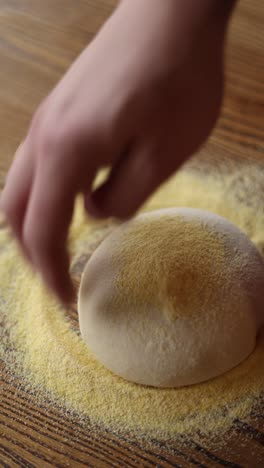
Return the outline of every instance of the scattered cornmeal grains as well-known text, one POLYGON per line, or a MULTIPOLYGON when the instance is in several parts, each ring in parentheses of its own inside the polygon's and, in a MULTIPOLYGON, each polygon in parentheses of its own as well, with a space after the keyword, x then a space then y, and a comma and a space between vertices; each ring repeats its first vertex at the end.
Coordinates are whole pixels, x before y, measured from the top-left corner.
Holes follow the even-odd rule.
MULTIPOLYGON (((165 439, 180 435, 190 435, 200 432, 208 435, 228 431, 235 419, 246 417, 258 402, 264 390, 264 332, 260 333, 255 351, 243 363, 227 373, 205 383, 174 389, 161 389, 142 386, 128 382, 114 375, 97 362, 90 353, 67 314, 45 290, 38 276, 31 271, 19 254, 14 241, 10 237, 8 230, 4 228, 0 232, 0 257, 1 297, 0 320, 3 325, 0 332, 0 355, 10 373, 22 375, 28 384, 51 396, 63 406, 79 414, 81 419, 86 416, 97 425, 116 431, 128 431, 137 435, 165 439)), ((224 216, 243 230, 253 241, 262 253, 264 244, 264 209, 259 197, 263 196, 263 189, 257 197, 256 188, 262 185, 259 168, 245 165, 218 178, 210 172, 205 176, 191 166, 184 168, 155 194, 143 209, 148 210, 172 206, 186 206, 205 209, 224 216)), ((105 226, 88 222, 83 211, 82 205, 78 200, 69 240, 73 258, 72 272, 88 251, 94 250, 100 237, 104 236, 105 226)))

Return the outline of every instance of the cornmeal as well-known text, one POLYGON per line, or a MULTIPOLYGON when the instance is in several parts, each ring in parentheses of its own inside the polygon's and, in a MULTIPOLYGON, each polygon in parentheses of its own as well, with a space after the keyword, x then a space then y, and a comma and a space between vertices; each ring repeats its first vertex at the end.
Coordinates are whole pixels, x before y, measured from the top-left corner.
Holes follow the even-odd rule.
MULTIPOLYGON (((264 333, 260 334, 255 351, 246 361, 224 375, 204 383, 176 389, 157 389, 130 383, 114 375, 95 360, 77 332, 73 328, 63 309, 45 290, 38 276, 31 271, 20 256, 14 241, 10 238, 8 230, 1 230, 0 238, 1 311, 0 316, 2 324, 0 354, 10 372, 21 375, 35 391, 46 392, 67 409, 77 412, 82 418, 88 416, 90 421, 116 431, 126 431, 147 437, 168 438, 182 434, 188 435, 201 431, 207 434, 223 432, 229 429, 236 418, 246 417, 264 392, 264 333)), ((172 206, 185 206, 205 209, 224 216, 246 232, 263 254, 264 243, 264 213, 255 188, 261 185, 259 168, 253 166, 240 168, 237 172, 224 175, 221 180, 212 173, 205 176, 187 166, 159 190, 142 210, 148 210, 172 206)), ((78 201, 69 239, 74 261, 83 255, 87 245, 93 246, 101 226, 87 222, 80 200, 78 201)), ((221 255, 221 248, 216 253, 221 255)))

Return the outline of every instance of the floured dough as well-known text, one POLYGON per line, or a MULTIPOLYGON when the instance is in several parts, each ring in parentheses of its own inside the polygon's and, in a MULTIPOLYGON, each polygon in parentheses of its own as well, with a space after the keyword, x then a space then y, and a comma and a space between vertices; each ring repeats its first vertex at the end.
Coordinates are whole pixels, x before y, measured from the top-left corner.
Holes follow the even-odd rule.
POLYGON ((100 362, 116 374, 130 381, 158 387, 176 387, 204 381, 227 371, 241 362, 254 350, 257 332, 262 322, 262 292, 264 288, 264 270, 263 259, 246 235, 224 218, 205 211, 187 208, 170 208, 142 214, 116 228, 100 245, 87 263, 80 286, 78 306, 81 333, 90 350, 100 362))

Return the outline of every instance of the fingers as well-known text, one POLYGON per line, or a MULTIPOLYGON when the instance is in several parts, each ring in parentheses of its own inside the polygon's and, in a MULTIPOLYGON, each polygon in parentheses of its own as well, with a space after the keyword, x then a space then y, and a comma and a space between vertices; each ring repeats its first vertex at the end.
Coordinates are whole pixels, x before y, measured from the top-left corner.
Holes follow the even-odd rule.
MULTIPOLYGON (((13 163, 7 177, 5 186, 1 195, 0 204, 0 209, 5 215, 21 246, 23 246, 22 234, 24 217, 32 185, 34 166, 34 161, 32 152, 29 147, 27 140, 18 147, 15 155, 13 163)), ((24 248, 24 252, 28 257, 28 251, 27 253, 24 248)))
POLYGON ((149 145, 145 144, 133 149, 130 153, 121 159, 114 167, 107 181, 90 195, 86 196, 85 203, 86 209, 91 216, 100 218, 103 217, 114 216, 120 218, 126 218, 132 215, 161 183, 176 169, 176 162, 165 158, 152 149, 149 145))
POLYGON ((70 154, 65 153, 61 154, 57 152, 54 154, 49 154, 48 157, 40 155, 37 167, 23 228, 23 243, 29 251, 32 262, 42 275, 45 282, 59 297, 64 302, 68 302, 73 299, 73 287, 69 273, 69 256, 66 245, 67 235, 69 226, 72 216, 75 196, 77 191, 76 182, 78 179, 78 164, 67 164, 68 159, 76 161, 77 158, 73 159, 70 154))
POLYGON ((7 178, 6 185, 1 197, 0 206, 15 234, 19 242, 23 252, 35 268, 39 271, 48 287, 59 296, 62 302, 67 303, 73 299, 73 287, 69 274, 69 256, 66 246, 67 237, 69 225, 72 217, 75 195, 82 187, 77 186, 84 183, 87 189, 92 183, 95 170, 89 167, 82 155, 72 154, 73 150, 70 146, 59 144, 47 149, 47 154, 40 148, 36 154, 32 154, 31 145, 26 142, 18 148, 14 161, 7 178))
MULTIPOLYGON (((69 226, 72 216, 75 197, 77 193, 87 189, 91 186, 96 167, 94 159, 81 149, 77 150, 76 135, 64 125, 52 124, 52 119, 45 119, 40 115, 38 121, 34 120, 26 140, 18 149, 6 181, 6 185, 1 196, 0 207, 17 238, 24 254, 32 264, 40 273, 49 288, 55 292, 62 301, 68 303, 73 297, 73 288, 69 273, 69 257, 66 246, 67 237, 69 226)), ((91 156, 97 152, 89 145, 91 156)))

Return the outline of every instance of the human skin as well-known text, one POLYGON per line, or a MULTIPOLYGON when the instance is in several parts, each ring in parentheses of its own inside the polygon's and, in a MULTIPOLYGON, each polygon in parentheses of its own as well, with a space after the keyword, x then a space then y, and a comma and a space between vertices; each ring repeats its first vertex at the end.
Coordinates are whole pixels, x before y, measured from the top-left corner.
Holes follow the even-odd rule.
POLYGON ((18 148, 1 196, 0 207, 12 228, 26 257, 41 274, 48 287, 65 303, 73 298, 73 288, 69 274, 69 255, 67 249, 67 236, 76 195, 82 192, 87 213, 98 218, 113 216, 124 219, 134 214, 149 195, 204 143, 214 126, 220 111, 223 88, 223 55, 226 29, 234 1, 230 0, 162 0, 123 0, 93 40, 75 61, 61 80, 36 110, 24 141, 18 148), (109 178, 99 189, 92 191, 92 183, 99 168, 111 166, 109 178))

